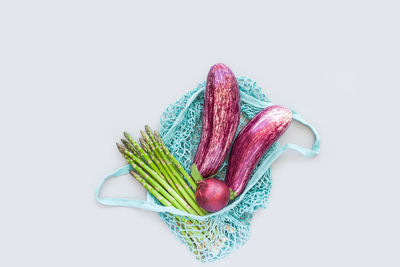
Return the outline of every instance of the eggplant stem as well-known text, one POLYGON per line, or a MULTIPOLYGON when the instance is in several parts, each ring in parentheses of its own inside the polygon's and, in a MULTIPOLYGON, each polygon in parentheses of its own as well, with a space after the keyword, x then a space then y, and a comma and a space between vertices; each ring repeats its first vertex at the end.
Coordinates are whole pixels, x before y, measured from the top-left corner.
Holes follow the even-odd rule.
POLYGON ((229 189, 230 193, 230 200, 234 200, 237 196, 237 193, 231 189, 229 189))

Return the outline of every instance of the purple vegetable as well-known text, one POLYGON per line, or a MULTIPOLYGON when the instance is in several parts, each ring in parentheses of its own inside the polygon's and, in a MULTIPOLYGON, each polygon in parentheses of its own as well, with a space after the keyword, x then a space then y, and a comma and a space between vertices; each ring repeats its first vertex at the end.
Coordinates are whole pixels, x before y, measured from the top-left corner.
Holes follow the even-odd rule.
POLYGON ((204 97, 203 117, 202 118, 203 122, 201 139, 199 143, 195 157, 194 162, 202 177, 209 177, 217 173, 218 169, 222 164, 227 154, 232 143, 240 121, 240 93, 237 81, 232 71, 225 65, 221 63, 211 66, 207 79, 204 97))
POLYGON ((224 182, 214 178, 207 178, 209 179, 202 180, 198 182, 198 187, 195 193, 196 202, 198 203, 200 207, 210 212, 214 212, 218 211, 222 209, 226 206, 229 201, 230 197, 230 191, 228 187, 224 182))
POLYGON ((261 158, 272 146, 288 128, 292 120, 292 114, 290 110, 284 107, 275 105, 265 108, 254 117, 241 131, 237 137, 232 147, 228 163, 228 167, 226 175, 225 182, 232 191, 233 198, 241 194, 249 180, 254 169, 261 158))

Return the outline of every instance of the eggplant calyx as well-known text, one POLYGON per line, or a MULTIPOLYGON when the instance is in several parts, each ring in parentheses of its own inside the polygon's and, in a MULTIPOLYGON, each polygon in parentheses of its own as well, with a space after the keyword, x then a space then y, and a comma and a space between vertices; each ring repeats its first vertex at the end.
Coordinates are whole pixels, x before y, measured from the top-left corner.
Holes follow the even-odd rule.
POLYGON ((196 165, 197 164, 193 164, 191 168, 191 175, 193 179, 194 179, 197 184, 198 182, 203 180, 203 178, 198 169, 196 165))
POLYGON ((237 193, 231 189, 229 187, 230 195, 230 200, 234 200, 237 196, 237 193))

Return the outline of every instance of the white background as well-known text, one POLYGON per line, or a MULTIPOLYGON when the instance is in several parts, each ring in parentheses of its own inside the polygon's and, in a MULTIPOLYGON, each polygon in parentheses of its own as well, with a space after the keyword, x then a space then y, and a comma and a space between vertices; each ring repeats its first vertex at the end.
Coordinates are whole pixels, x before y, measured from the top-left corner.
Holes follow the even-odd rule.
MULTIPOLYGON (((105 207, 95 202, 94 191, 102 177, 125 163, 114 144, 126 129, 136 137, 146 123, 158 129, 160 115, 167 106, 205 79, 211 65, 221 61, 230 66, 236 75, 246 75, 257 81, 272 101, 297 110, 318 129, 322 137, 321 154, 313 159, 305 159, 295 152, 288 152, 273 165, 272 172, 274 181, 269 206, 257 212, 252 223, 252 237, 246 245, 212 266, 245 266, 254 265, 281 266, 400 266, 400 196, 400 177, 398 173, 400 72, 399 1, 339 1, 143 1, 0 1, 0 12, 0 260, 2 266, 201 266, 174 236, 156 214, 136 209, 105 207)), ((103 195, 144 198, 145 192, 132 178, 126 176, 109 182, 103 195)), ((310 146, 313 140, 309 131, 295 125, 284 135, 284 141, 310 146)))

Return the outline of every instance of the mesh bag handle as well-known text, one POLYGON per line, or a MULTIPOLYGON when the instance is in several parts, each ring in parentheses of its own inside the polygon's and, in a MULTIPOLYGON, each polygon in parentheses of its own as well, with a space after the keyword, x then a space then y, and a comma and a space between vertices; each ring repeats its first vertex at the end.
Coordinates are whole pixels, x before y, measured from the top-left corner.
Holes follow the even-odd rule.
MULTIPOLYGON (((315 139, 312 148, 310 149, 294 144, 287 144, 282 147, 281 148, 283 152, 289 149, 295 150, 300 153, 304 156, 310 158, 314 157, 319 153, 320 149, 320 137, 316 129, 312 125, 305 121, 303 117, 297 112, 291 109, 293 119, 307 127, 311 130, 313 134, 315 139)), ((274 105, 270 102, 265 102, 251 96, 241 91, 241 100, 252 104, 252 105, 261 109, 274 105)))
POLYGON ((289 149, 295 150, 296 151, 300 153, 304 156, 310 158, 314 157, 319 153, 320 149, 320 137, 317 131, 312 125, 305 121, 299 113, 291 109, 292 113, 293 119, 309 128, 312 132, 314 136, 315 139, 313 145, 311 149, 305 148, 296 144, 292 144, 290 143, 286 144, 282 147, 283 151, 283 152, 289 149))
POLYGON ((126 175, 128 175, 130 170, 132 169, 130 165, 126 165, 121 167, 108 175, 104 178, 97 188, 95 194, 96 200, 100 203, 104 205, 111 206, 115 206, 135 208, 140 208, 146 210, 157 212, 168 212, 179 215, 188 215, 188 213, 184 212, 173 207, 167 207, 160 204, 156 203, 148 192, 147 199, 145 200, 129 198, 102 197, 100 196, 102 187, 104 186, 105 182, 111 178, 126 175))

